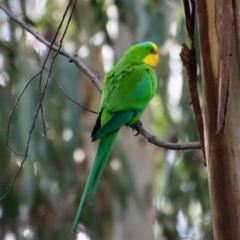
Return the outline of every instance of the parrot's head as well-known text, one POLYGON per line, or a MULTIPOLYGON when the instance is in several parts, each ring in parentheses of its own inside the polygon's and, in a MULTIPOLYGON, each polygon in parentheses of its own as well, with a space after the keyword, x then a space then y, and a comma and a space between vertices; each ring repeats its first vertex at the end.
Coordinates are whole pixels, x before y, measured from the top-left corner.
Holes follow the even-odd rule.
POLYGON ((157 64, 159 60, 159 49, 157 45, 155 43, 151 42, 144 42, 136 45, 135 45, 129 49, 126 53, 126 54, 130 60, 131 59, 134 61, 143 62, 148 65, 154 68, 157 64))

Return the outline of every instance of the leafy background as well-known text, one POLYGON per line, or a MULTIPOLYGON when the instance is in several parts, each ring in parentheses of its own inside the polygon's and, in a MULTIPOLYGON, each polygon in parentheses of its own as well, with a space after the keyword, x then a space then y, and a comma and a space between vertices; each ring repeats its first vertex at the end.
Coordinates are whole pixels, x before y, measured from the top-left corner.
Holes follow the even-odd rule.
MULTIPOLYGON (((132 198, 135 206, 141 206, 141 200, 136 187, 141 181, 141 173, 137 163, 131 165, 130 161, 140 161, 133 156, 139 149, 125 147, 140 138, 127 137, 126 133, 133 135, 130 129, 124 129, 103 176, 95 201, 90 205, 86 204, 81 219, 80 229, 77 235, 70 233, 71 226, 93 157, 96 145, 90 143, 90 132, 97 116, 84 110, 65 97, 51 78, 43 104, 44 115, 47 131, 46 137, 42 137, 43 127, 39 116, 31 138, 27 160, 11 192, 0 203, 0 238, 5 240, 18 239, 118 239, 117 227, 124 223, 114 216, 117 207, 119 212, 125 212, 128 207, 128 198, 132 198)), ((76 53, 92 71, 98 74, 102 82, 105 73, 117 61, 128 47, 136 43, 148 40, 153 41, 161 47, 161 61, 156 70, 159 81, 159 87, 156 95, 151 103, 144 126, 154 134, 169 141, 176 142, 196 141, 198 138, 193 114, 189 103, 189 95, 185 72, 180 59, 181 44, 187 40, 183 8, 181 1, 145 0, 138 1, 116 0, 78 0, 63 46, 69 52, 76 53)), ((154 239, 213 239, 212 233, 206 169, 201 165, 201 155, 199 151, 179 151, 165 150, 151 146, 143 160, 151 162, 150 180, 154 190, 149 194, 153 207, 154 222, 146 220, 146 228, 150 226, 154 233, 154 239)), ((0 10, 0 170, 0 192, 3 196, 22 159, 6 147, 7 127, 10 113, 18 96, 30 78, 38 72, 46 54, 46 47, 8 18, 4 12, 0 10)), ((17 16, 39 31, 48 41, 52 40, 68 2, 61 0, 53 1, 3 0, 3 4, 13 11, 17 16)), ((62 56, 58 56, 54 64, 52 74, 68 95, 85 106, 97 111, 99 103, 100 95, 87 77, 75 66, 62 56)), ((9 135, 9 144, 18 152, 25 153, 29 132, 36 110, 39 96, 38 87, 39 79, 35 78, 26 90, 11 120, 9 135)), ((142 228, 134 231, 146 231, 142 228)), ((44 74, 43 83, 47 80, 44 74)), ((129 228, 135 228, 130 223, 129 228)))

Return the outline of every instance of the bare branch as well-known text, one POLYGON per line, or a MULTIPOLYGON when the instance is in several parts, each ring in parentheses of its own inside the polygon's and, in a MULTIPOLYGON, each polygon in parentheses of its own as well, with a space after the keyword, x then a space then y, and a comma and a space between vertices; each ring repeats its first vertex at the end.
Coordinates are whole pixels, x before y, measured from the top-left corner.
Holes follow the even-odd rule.
POLYGON ((50 48, 55 51, 59 51, 60 54, 68 58, 70 62, 74 62, 76 66, 80 68, 91 80, 92 82, 101 93, 102 86, 99 80, 98 81, 98 76, 91 71, 80 59, 77 55, 73 55, 58 47, 52 44, 45 39, 33 28, 20 19, 13 13, 7 8, 2 4, 0 2, 0 8, 11 18, 21 26, 27 31, 30 33, 37 39, 48 47, 52 47, 50 48))
MULTIPOLYGON (((37 39, 48 47, 51 47, 52 50, 57 51, 62 55, 68 58, 70 63, 71 62, 75 62, 73 63, 78 67, 90 78, 92 82, 99 91, 100 92, 101 92, 102 86, 99 80, 97 75, 92 72, 80 59, 77 55, 74 55, 67 52, 61 48, 60 50, 59 47, 55 46, 42 37, 37 31, 28 25, 12 13, 11 11, 1 4, 0 3, 0 8, 11 18, 15 21, 26 30, 30 33, 37 39)), ((195 142, 191 143, 171 143, 164 141, 161 140, 147 132, 141 125, 136 124, 134 128, 151 143, 157 146, 168 149, 181 150, 196 149, 200 149, 200 144, 195 142)))
POLYGON ((191 0, 191 8, 190 5, 189 0, 183 0, 185 13, 186 23, 188 34, 191 41, 191 48, 189 49, 186 44, 183 44, 182 50, 180 54, 184 67, 185 66, 188 77, 188 81, 193 109, 193 110, 195 117, 202 150, 203 156, 203 163, 206 167, 205 145, 204 140, 204 128, 201 110, 198 91, 197 84, 197 67, 196 54, 194 42, 194 36, 195 14, 195 4, 194 0, 191 0), (192 9, 191 13, 190 14, 190 9, 192 9))
POLYGON ((151 143, 162 148, 174 150, 188 150, 201 149, 200 143, 198 142, 180 143, 172 143, 165 141, 162 140, 151 134, 143 128, 143 127, 139 122, 134 125, 134 129, 144 137, 151 143))
MULTIPOLYGON (((68 27, 76 2, 77 1, 73 0, 74 1, 72 9, 66 26, 64 32, 60 41, 60 45, 56 51, 56 52, 51 61, 50 66, 50 71, 49 69, 48 74, 43 90, 43 92, 41 92, 41 84, 43 71, 45 70, 47 61, 50 55, 51 49, 57 37, 61 27, 63 23, 67 13, 73 1, 69 1, 69 2, 63 16, 58 28, 51 43, 50 43, 48 52, 41 69, 34 77, 30 79, 24 88, 17 100, 16 104, 15 104, 11 113, 9 119, 7 134, 7 140, 8 142, 9 131, 11 118, 14 112, 21 97, 28 86, 38 75, 40 75, 39 84, 39 102, 29 133, 26 147, 24 156, 19 168, 10 184, 9 185, 6 192, 0 199, 0 200, 6 197, 11 190, 23 166, 23 165, 27 158, 30 141, 31 141, 32 133, 34 129, 39 112, 41 112, 42 122, 43 120, 43 125, 45 126, 42 109, 42 104, 46 91, 49 81, 51 77, 51 73, 54 61, 56 58, 58 54, 60 49, 68 27)), ((21 154, 16 153, 20 156, 21 154)), ((1 4, 0 7, 1 9, 1 4)), ((7 144, 9 147, 8 143, 7 144)))
POLYGON ((25 154, 21 154, 17 152, 9 145, 9 141, 10 127, 11 121, 13 114, 14 113, 17 106, 23 94, 29 85, 40 73, 39 71, 38 73, 34 75, 31 79, 29 79, 27 83, 24 87, 24 88, 18 97, 10 113, 8 122, 7 131, 6 144, 9 149, 17 155, 22 156, 26 157, 25 156, 25 154))
POLYGON ((51 77, 57 85, 58 87, 67 98, 74 103, 83 109, 89 112, 96 114, 97 114, 99 113, 83 106, 73 99, 65 92, 61 86, 53 76, 51 76, 51 77))

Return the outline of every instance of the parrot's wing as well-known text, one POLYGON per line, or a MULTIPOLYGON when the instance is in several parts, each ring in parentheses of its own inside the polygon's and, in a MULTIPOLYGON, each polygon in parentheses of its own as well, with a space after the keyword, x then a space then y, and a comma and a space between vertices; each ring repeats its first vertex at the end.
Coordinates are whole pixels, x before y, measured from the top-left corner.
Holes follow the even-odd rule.
POLYGON ((148 67, 143 66, 132 66, 119 73, 114 73, 107 77, 105 86, 104 91, 104 98, 102 102, 101 107, 105 109, 110 112, 127 111, 137 111, 145 109, 146 106, 153 96, 156 89, 157 84, 157 80, 154 71, 149 69, 148 67))
POLYGON ((131 120, 134 114, 134 112, 130 111, 123 111, 121 112, 117 112, 113 113, 112 117, 101 127, 100 126, 101 113, 100 113, 95 126, 92 133, 92 141, 94 141, 102 137, 107 134, 112 132, 118 129, 124 125, 131 120))

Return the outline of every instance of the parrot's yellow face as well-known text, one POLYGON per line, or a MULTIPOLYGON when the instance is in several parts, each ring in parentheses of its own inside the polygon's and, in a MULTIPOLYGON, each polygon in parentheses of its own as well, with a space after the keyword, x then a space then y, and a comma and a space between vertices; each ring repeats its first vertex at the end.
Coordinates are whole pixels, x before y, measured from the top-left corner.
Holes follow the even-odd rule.
POLYGON ((157 45, 153 43, 151 43, 152 47, 150 50, 149 54, 143 59, 144 62, 154 68, 157 64, 160 58, 159 51, 159 49, 157 45))

